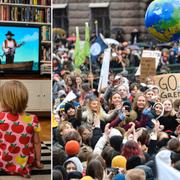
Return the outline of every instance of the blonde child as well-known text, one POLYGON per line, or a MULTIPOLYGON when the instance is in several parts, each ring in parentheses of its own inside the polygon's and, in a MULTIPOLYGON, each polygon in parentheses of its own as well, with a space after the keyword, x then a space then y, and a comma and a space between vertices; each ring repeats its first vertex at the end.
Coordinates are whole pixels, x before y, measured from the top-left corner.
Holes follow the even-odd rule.
POLYGON ((41 157, 41 143, 39 135, 40 129, 40 125, 38 121, 37 116, 24 113, 27 106, 28 100, 28 92, 25 86, 21 82, 17 81, 8 81, 0 87, 0 148, 0 168, 7 173, 16 175, 20 175, 26 177, 30 177, 32 164, 35 163, 38 168, 42 168, 43 166, 40 161, 41 157))

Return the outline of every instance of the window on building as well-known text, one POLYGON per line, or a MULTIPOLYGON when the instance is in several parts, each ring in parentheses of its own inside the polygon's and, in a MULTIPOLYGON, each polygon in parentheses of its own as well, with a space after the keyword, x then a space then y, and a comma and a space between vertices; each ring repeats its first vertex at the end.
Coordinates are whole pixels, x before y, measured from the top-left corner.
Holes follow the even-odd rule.
POLYGON ((69 27, 68 23, 68 19, 67 8, 55 8, 57 9, 53 9, 53 28, 60 28, 64 29, 68 34, 68 25, 69 27))
POLYGON ((103 34, 105 36, 109 36, 110 34, 110 23, 109 12, 109 8, 107 7, 102 7, 98 8, 91 8, 91 13, 92 21, 91 23, 93 31, 95 31, 95 23, 94 23, 97 19, 98 23, 98 32, 103 34))

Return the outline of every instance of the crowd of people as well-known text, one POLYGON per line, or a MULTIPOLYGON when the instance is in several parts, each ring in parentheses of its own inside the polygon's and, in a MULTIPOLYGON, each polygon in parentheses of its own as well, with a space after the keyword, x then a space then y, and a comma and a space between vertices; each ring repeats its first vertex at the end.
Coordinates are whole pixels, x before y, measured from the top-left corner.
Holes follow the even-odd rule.
MULTIPOLYGON (((161 100, 159 92, 159 87, 155 85, 154 79, 150 76, 146 78, 146 85, 142 85, 138 79, 133 77, 129 77, 126 67, 138 67, 141 57, 141 49, 133 48, 126 42, 122 42, 118 45, 111 45, 111 57, 108 87, 98 92, 99 74, 103 58, 102 54, 95 63, 90 64, 88 56, 78 70, 74 65, 74 43, 55 37, 54 42, 53 69, 53 117, 52 121, 53 133, 53 180, 61 180, 59 179, 67 180, 77 179, 88 180, 94 179, 101 180, 126 180, 152 180, 158 178, 158 180, 166 179, 171 180, 180 178, 180 103, 180 98, 173 101, 170 99, 161 100), (65 101, 65 98, 72 93, 74 98, 69 101, 65 101), (122 68, 122 71, 117 73, 112 68, 122 68)), ((175 43, 171 50, 163 49, 160 68, 164 64, 180 63, 180 51, 179 44, 175 43)))

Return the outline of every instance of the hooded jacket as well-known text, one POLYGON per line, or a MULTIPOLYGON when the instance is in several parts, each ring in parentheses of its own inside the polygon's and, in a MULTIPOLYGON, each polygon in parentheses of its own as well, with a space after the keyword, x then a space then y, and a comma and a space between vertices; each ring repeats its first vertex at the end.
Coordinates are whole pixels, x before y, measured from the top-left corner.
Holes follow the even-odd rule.
POLYGON ((74 163, 76 167, 76 171, 80 172, 81 174, 83 171, 83 167, 81 161, 80 162, 79 158, 75 157, 71 157, 73 158, 69 158, 66 162, 65 160, 64 167, 66 167, 66 165, 70 162, 74 163))

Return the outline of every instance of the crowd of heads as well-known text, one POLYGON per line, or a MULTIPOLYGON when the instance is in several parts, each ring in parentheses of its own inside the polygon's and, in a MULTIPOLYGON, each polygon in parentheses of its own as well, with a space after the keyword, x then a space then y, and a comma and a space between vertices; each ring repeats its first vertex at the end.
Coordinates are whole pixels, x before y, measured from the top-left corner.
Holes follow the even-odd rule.
MULTIPOLYGON (((91 70, 88 57, 79 69, 75 69, 73 55, 74 43, 64 43, 67 41, 56 41, 54 44, 54 57, 53 62, 54 66, 53 83, 53 179, 56 180, 62 179, 66 180, 75 179, 90 180, 94 179, 101 180, 111 179, 116 180, 121 180, 125 179, 130 180, 152 180, 158 177, 162 178, 162 174, 167 172, 175 179, 179 178, 180 160, 180 99, 173 100, 169 99, 161 99, 159 87, 155 85, 154 79, 150 76, 146 78, 145 83, 140 83, 139 79, 129 77, 124 67, 133 66, 139 66, 138 59, 141 57, 140 50, 130 50, 127 43, 121 43, 121 47, 113 46, 111 50, 112 54, 108 83, 108 87, 98 91, 99 75, 98 66, 101 67, 102 57, 99 58, 96 64, 92 64, 92 72, 91 70), (115 61, 121 62, 123 69, 121 73, 114 72, 111 68, 122 67, 116 64, 112 66, 115 61), (129 57, 134 53, 137 55, 131 59, 138 64, 133 64, 129 57), (65 101, 67 96, 71 94, 71 101, 65 101)), ((176 54, 176 60, 172 63, 178 63, 177 59, 179 58, 179 49, 176 54)), ((177 44, 172 48, 176 49, 177 44)))

